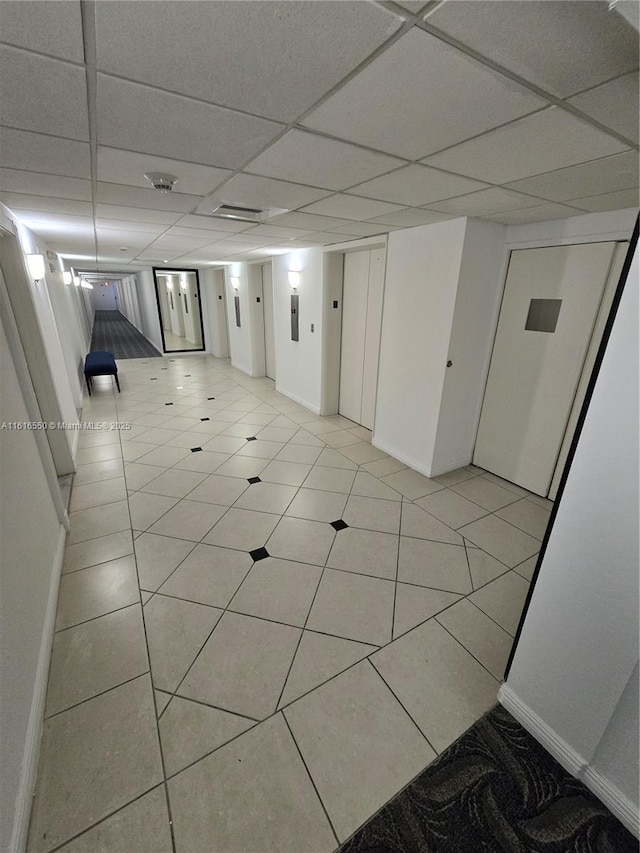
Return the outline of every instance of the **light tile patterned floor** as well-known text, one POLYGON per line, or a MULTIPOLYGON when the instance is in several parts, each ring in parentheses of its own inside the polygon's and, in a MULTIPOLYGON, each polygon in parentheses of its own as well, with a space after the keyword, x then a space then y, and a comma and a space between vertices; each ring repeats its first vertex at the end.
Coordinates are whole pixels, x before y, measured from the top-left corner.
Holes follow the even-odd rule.
POLYGON ((119 361, 122 394, 114 394, 108 378, 99 378, 82 414, 86 422, 129 422, 130 431, 82 431, 70 507, 71 528, 64 563, 29 850, 86 853, 94 851, 315 853, 331 852, 494 703, 552 505, 472 466, 430 480, 372 447, 368 431, 340 416, 320 418, 278 393, 269 379, 252 379, 209 355, 162 359, 119 361))

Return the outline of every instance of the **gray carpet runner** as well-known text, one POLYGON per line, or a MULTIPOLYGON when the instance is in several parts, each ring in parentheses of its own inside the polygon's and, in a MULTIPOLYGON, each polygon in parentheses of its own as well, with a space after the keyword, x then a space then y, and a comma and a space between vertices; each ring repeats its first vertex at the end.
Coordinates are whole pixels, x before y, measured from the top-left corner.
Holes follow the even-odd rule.
POLYGON ((109 351, 117 358, 163 357, 161 353, 118 311, 108 310, 96 310, 91 345, 91 351, 109 351))

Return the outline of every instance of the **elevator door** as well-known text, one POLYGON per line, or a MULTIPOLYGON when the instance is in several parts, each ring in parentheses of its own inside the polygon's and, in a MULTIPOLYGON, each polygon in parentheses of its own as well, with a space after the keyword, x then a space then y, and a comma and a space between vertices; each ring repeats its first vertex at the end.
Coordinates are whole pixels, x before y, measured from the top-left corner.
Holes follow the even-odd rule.
POLYGON ((384 281, 385 249, 345 253, 343 288, 342 336, 339 413, 369 429, 373 428, 375 409, 384 281))
POLYGON ((512 252, 483 405, 473 463, 537 494, 546 496, 549 490, 616 247, 614 242, 518 250, 512 252))

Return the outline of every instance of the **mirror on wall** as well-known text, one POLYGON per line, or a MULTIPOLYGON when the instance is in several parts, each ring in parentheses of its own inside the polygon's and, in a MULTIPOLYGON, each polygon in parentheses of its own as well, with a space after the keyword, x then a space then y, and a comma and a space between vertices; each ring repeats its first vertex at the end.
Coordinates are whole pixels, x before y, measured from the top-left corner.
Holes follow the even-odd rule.
POLYGON ((169 352, 204 351, 204 341, 199 282, 197 270, 181 269, 154 268, 155 289, 163 341, 163 350, 169 352))

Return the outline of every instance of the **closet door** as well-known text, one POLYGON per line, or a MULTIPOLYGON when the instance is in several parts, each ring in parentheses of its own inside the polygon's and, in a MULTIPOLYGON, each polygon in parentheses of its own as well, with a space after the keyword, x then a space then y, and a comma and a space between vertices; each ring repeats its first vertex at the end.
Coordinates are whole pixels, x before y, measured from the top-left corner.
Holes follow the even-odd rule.
POLYGON ((512 251, 474 454, 474 463, 539 495, 547 496, 611 266, 616 243, 609 242, 512 251))

